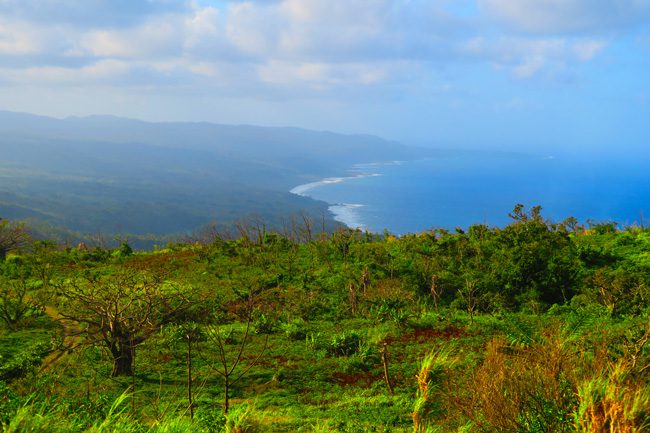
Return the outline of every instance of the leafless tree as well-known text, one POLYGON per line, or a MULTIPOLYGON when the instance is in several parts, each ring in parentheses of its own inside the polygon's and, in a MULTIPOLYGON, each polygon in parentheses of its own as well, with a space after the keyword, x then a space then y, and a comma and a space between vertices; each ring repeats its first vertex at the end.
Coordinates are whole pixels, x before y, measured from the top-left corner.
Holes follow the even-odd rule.
POLYGON ((28 244, 30 237, 26 231, 23 224, 15 223, 0 218, 0 260, 4 260, 7 254, 12 251, 18 250, 28 244))
POLYGON ((258 293, 251 292, 244 301, 245 305, 241 313, 245 322, 243 333, 238 343, 234 342, 234 329, 227 330, 224 326, 213 325, 208 327, 206 332, 207 342, 217 354, 208 364, 213 371, 224 379, 224 400, 223 409, 224 413, 228 413, 230 406, 230 394, 232 387, 244 377, 260 360, 265 353, 268 345, 268 334, 261 348, 257 347, 256 354, 251 355, 251 337, 252 319, 258 293))
POLYGON ((172 322, 193 304, 187 293, 166 280, 164 274, 160 272, 140 271, 127 268, 111 275, 89 274, 73 279, 61 288, 61 317, 78 324, 79 333, 86 337, 84 343, 105 347, 113 359, 112 376, 132 375, 136 347, 145 341, 164 324, 172 322))

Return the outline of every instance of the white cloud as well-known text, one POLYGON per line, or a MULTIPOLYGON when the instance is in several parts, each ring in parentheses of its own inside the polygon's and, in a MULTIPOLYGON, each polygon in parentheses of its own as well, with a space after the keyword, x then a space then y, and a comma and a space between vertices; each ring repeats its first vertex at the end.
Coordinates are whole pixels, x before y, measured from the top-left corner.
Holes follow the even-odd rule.
POLYGON ((82 35, 79 47, 89 54, 96 57, 145 59, 162 55, 179 55, 181 47, 179 37, 183 29, 178 22, 178 18, 174 16, 168 17, 163 16, 146 22, 136 27, 123 30, 94 30, 82 35))
POLYGON ((602 41, 596 40, 586 40, 584 41, 579 41, 574 43, 573 48, 576 54, 578 59, 584 62, 592 60, 599 53, 606 47, 606 43, 602 41))
MULTIPOLYGON (((30 21, 27 12, 35 12, 36 0, 0 0, 0 10, 14 8, 0 23, 0 53, 20 60, 0 58, 4 81, 26 83, 25 76, 36 86, 58 81, 90 87, 93 81, 108 83, 112 74, 119 85, 177 86, 191 92, 199 92, 206 88, 216 91, 251 95, 310 94, 344 98, 356 85, 361 89, 376 89, 377 94, 399 94, 400 90, 414 91, 438 69, 462 68, 464 64, 493 65, 505 69, 517 78, 534 78, 546 71, 558 70, 591 60, 604 49, 605 43, 598 38, 563 36, 523 37, 493 26, 483 18, 456 14, 451 0, 432 2, 424 0, 291 0, 230 2, 221 7, 193 1, 179 2, 172 8, 172 0, 145 1, 87 2, 80 6, 65 0, 61 7, 71 13, 69 18, 48 24, 37 15, 30 21), (112 18, 81 25, 72 16, 77 12, 111 13, 112 18)), ((483 7, 500 16, 518 16, 519 8, 499 0, 478 0, 483 7)), ((538 0, 538 4, 554 4, 559 2, 538 0)), ((55 3, 47 0, 45 10, 55 3)), ((577 0, 566 0, 571 4, 578 4, 577 0)))
POLYGON ((568 38, 535 38, 513 37, 488 38, 478 37, 466 42, 464 49, 471 54, 484 57, 492 62, 500 68, 510 69, 517 78, 529 78, 534 76, 544 69, 558 70, 566 68, 571 63, 589 61, 605 47, 605 43, 599 40, 585 39, 576 40, 568 38))
POLYGON ((8 22, 5 20, 0 22, 0 54, 5 55, 23 55, 36 53, 41 51, 41 41, 38 32, 34 31, 29 26, 22 23, 8 22))
POLYGON ((228 7, 228 13, 226 22, 226 34, 230 42, 240 50, 246 53, 261 56, 270 55, 274 55, 282 30, 287 24, 283 22, 282 17, 273 7, 265 6, 259 6, 252 3, 243 3, 228 7))

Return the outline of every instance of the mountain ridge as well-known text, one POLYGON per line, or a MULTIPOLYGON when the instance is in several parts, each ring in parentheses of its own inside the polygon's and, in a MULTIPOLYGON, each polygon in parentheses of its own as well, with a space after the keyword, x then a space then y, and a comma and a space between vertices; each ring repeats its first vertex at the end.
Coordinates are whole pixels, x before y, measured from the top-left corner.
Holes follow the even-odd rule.
POLYGON ((337 226, 327 211, 328 204, 288 193, 296 185, 343 173, 356 163, 418 158, 431 155, 432 151, 409 147, 369 135, 311 131, 303 128, 226 125, 204 122, 153 122, 103 115, 60 119, 0 110, 0 194, 0 216, 14 219, 31 218, 44 219, 46 223, 81 232, 156 234, 186 233, 214 220, 230 225, 254 213, 269 222, 270 226, 278 227, 293 214, 304 212, 319 220, 324 214, 330 228, 337 226))

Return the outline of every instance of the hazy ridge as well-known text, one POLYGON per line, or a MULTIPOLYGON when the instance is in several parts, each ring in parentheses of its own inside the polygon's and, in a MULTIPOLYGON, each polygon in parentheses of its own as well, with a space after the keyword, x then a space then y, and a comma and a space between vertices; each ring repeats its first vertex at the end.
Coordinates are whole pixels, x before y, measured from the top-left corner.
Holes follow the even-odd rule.
POLYGON ((102 232, 109 235, 123 233, 163 235, 188 232, 214 220, 226 225, 251 215, 257 215, 272 226, 279 226, 292 214, 304 211, 319 218, 325 213, 330 225, 336 224, 329 217, 326 203, 290 194, 288 190, 299 184, 342 172, 355 163, 419 157, 429 152, 366 135, 346 135, 293 128, 274 128, 250 126, 230 126, 207 123, 154 123, 108 116, 75 117, 59 119, 20 113, 0 111, 0 216, 12 219, 33 219, 83 233, 102 232))

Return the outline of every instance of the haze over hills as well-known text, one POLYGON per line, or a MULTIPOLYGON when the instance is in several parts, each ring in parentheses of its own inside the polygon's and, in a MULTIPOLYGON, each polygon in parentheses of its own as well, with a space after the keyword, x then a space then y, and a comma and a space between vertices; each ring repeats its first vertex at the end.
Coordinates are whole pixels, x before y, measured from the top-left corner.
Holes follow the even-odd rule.
MULTIPOLYGON (((293 128, 273 128, 250 126, 229 126, 206 123, 153 123, 109 116, 73 117, 64 120, 21 113, 0 112, 0 216, 11 219, 32 219, 83 233, 102 232, 109 235, 120 233, 160 235, 186 233, 214 220, 226 225, 251 215, 257 215, 270 225, 279 226, 292 214, 303 211, 318 218, 327 213, 327 204, 288 193, 290 189, 299 184, 342 173, 354 163, 416 158, 432 153, 367 135, 346 135, 293 128)), ((335 223, 327 216, 330 227, 335 223)))

